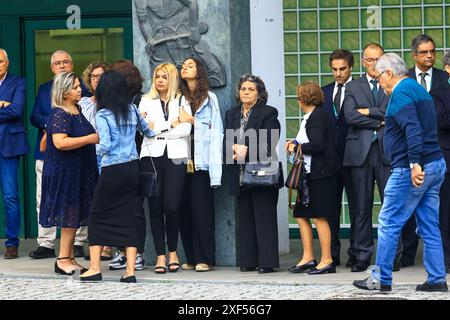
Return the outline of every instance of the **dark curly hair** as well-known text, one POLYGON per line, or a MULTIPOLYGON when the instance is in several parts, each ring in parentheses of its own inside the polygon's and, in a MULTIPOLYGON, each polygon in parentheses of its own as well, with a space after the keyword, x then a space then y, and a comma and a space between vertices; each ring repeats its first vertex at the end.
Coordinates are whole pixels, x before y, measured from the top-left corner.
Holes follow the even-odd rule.
POLYGON ((127 82, 131 97, 138 94, 142 94, 143 84, 144 80, 138 68, 129 60, 122 59, 124 60, 119 60, 113 63, 110 67, 111 70, 114 70, 122 74, 125 78, 127 82))
POLYGON ((193 57, 189 57, 184 60, 183 64, 188 60, 192 60, 195 62, 197 71, 197 85, 194 92, 190 92, 188 85, 186 80, 181 78, 181 71, 180 74, 180 89, 182 93, 191 106, 192 114, 194 114, 198 110, 202 103, 206 100, 208 96, 209 86, 208 75, 207 70, 203 63, 198 59, 193 57))
POLYGON ((102 61, 97 61, 90 63, 86 69, 84 71, 82 77, 83 77, 83 81, 84 83, 91 93, 94 93, 91 82, 91 77, 94 70, 98 68, 103 68, 104 72, 108 71, 110 66, 106 62, 102 61))
POLYGON ((239 94, 242 84, 247 81, 255 84, 257 89, 258 97, 257 104, 263 104, 263 105, 267 104, 268 98, 268 93, 267 91, 264 83, 260 77, 252 75, 253 74, 246 74, 242 76, 241 76, 237 85, 236 90, 235 97, 237 102, 241 104, 240 96, 239 94))

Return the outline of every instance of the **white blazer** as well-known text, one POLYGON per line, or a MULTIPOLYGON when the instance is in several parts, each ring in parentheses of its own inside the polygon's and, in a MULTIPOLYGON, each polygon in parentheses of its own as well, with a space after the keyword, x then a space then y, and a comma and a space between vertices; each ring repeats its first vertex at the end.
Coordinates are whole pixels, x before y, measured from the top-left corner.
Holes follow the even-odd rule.
MULTIPOLYGON (((189 148, 186 137, 190 136, 192 125, 189 123, 183 123, 174 128, 171 128, 171 124, 179 118, 179 98, 171 100, 168 105, 169 115, 168 121, 166 121, 162 109, 160 99, 151 99, 146 96, 143 96, 139 105, 139 112, 141 113, 146 112, 145 123, 154 122, 154 131, 156 134, 153 138, 144 137, 144 138, 141 150, 140 158, 151 156, 152 157, 162 157, 165 149, 167 145, 167 154, 169 159, 179 159, 188 158, 189 148)), ((183 107, 186 112, 191 114, 190 108, 183 107)))

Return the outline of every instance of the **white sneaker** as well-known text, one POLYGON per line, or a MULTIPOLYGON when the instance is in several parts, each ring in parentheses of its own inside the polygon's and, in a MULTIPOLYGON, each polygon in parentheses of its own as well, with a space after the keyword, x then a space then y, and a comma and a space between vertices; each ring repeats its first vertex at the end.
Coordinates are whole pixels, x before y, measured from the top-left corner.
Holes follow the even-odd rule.
POLYGON ((143 254, 137 254, 136 256, 135 269, 136 271, 140 271, 145 269, 145 260, 142 255, 143 254))
POLYGON ((125 256, 119 252, 116 252, 116 253, 113 259, 109 264, 109 269, 112 270, 121 270, 126 269, 126 262, 127 260, 125 256))

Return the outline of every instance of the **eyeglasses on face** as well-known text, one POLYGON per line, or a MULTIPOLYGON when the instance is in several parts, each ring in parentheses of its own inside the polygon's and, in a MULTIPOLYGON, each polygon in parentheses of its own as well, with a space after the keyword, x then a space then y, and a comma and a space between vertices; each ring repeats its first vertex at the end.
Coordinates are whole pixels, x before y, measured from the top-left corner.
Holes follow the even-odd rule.
POLYGON ((70 60, 63 60, 61 61, 55 61, 51 63, 55 66, 65 65, 68 65, 72 63, 70 60))
POLYGON ((91 80, 99 80, 101 78, 102 74, 97 74, 95 75, 93 74, 90 76, 91 80))
POLYGON ((377 62, 378 58, 364 58, 363 56, 362 60, 369 63, 373 63, 377 62))
POLYGON ((433 50, 428 50, 416 51, 416 54, 424 56, 427 55, 435 55, 436 51, 435 49, 431 49, 433 50))
POLYGON ((375 80, 379 81, 380 78, 387 70, 383 71, 379 74, 379 75, 375 77, 375 80))

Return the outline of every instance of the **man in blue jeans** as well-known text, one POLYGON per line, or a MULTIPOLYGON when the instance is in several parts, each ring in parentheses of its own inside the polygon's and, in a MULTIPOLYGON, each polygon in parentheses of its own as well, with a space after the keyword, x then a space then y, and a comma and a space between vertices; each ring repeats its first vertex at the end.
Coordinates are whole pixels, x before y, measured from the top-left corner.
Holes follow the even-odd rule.
POLYGON ((371 277, 364 280, 354 281, 354 286, 367 290, 391 291, 392 277, 392 270, 397 244, 402 228, 415 211, 418 231, 424 242, 424 265, 429 277, 426 282, 416 287, 416 291, 435 292, 433 291, 447 292, 446 273, 444 261, 442 241, 439 228, 439 191, 446 171, 446 167, 442 152, 438 143, 436 114, 433 99, 425 89, 414 80, 408 77, 408 70, 404 61, 397 55, 393 53, 388 53, 379 58, 375 68, 378 75, 379 83, 391 97, 385 116, 385 131, 384 146, 385 152, 392 166, 392 172, 385 189, 385 196, 379 219, 376 267, 372 270, 371 277))
POLYGON ((5 259, 14 259, 18 257, 19 238, 20 226, 20 207, 18 185, 18 170, 21 156, 29 152, 29 148, 26 137, 26 132, 23 122, 23 114, 25 105, 26 87, 25 80, 21 78, 8 73, 9 61, 7 53, 4 49, 0 48, 0 190, 2 194, 6 217, 6 232, 7 240, 5 244, 6 248, 5 259))

